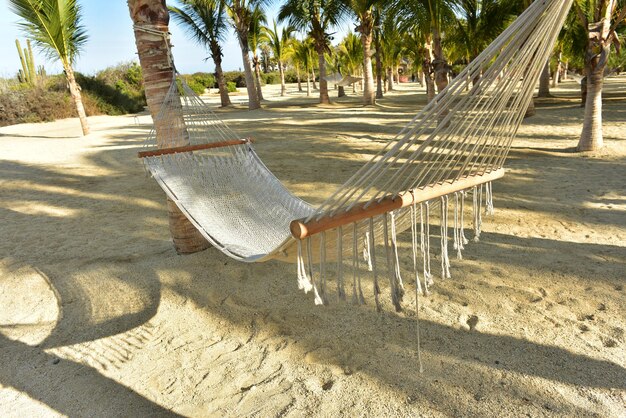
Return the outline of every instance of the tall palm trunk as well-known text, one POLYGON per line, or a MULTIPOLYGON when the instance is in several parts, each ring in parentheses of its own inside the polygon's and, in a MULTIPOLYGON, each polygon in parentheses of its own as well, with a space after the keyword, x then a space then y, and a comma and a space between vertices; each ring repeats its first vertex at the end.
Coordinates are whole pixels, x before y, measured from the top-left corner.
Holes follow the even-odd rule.
POLYGON ((316 76, 313 68, 311 69, 312 85, 313 89, 316 90, 317 88, 316 80, 316 76))
POLYGON ((300 69, 299 65, 296 65, 295 67, 296 71, 296 75, 298 91, 301 92, 303 91, 302 86, 301 80, 300 69))
POLYGON ((371 11, 367 11, 361 15, 360 23, 357 27, 357 31, 361 33, 361 39, 363 50, 363 101, 365 105, 375 105, 375 95, 373 74, 371 52, 371 47, 373 39, 373 32, 374 20, 371 11))
POLYGON ((550 97, 550 64, 549 59, 544 67, 540 76, 539 85, 538 97, 550 97))
POLYGON ((307 96, 310 96, 311 90, 310 77, 307 68, 306 75, 306 92, 307 96))
POLYGON ((442 41, 440 33, 438 29, 434 27, 433 32, 432 52, 434 57, 432 64, 434 69, 435 83, 437 87, 437 91, 440 92, 447 87, 449 82, 447 64, 443 52, 442 41))
POLYGON ((278 60, 279 72, 280 77, 281 81, 281 96, 285 96, 286 94, 286 90, 285 77, 283 64, 282 60, 278 60))
POLYGON ((231 105, 231 103, 228 92, 227 86, 221 65, 222 61, 222 52, 220 47, 217 42, 212 42, 210 46, 212 58, 215 64, 215 69, 218 86, 218 88, 220 95, 221 106, 226 107, 231 105))
POLYGON ((253 59, 253 67, 254 65, 256 83, 255 84, 257 91, 258 100, 263 102, 264 98, 262 88, 261 71, 260 66, 260 62, 259 58, 257 54, 254 54, 253 59))
POLYGON ((393 71, 391 66, 389 67, 387 67, 387 91, 393 91, 394 89, 394 84, 393 71))
POLYGON ((260 102, 255 84, 250 56, 250 52, 248 38, 248 25, 241 19, 237 19, 235 27, 241 51, 247 90, 249 102, 248 105, 248 109, 252 110, 260 108, 260 102))
POLYGON ((380 99, 383 98, 383 74, 382 63, 381 58, 382 60, 382 55, 380 49, 381 48, 380 41, 380 36, 377 30, 374 35, 375 49, 375 54, 374 54, 376 62, 375 70, 376 72, 376 99, 380 99))
MULTIPOLYGON (((578 151, 592 151, 603 147, 602 110, 602 92, 603 86, 605 65, 594 65, 593 60, 587 62, 585 66, 587 85, 587 91, 585 105, 585 110, 583 128, 577 148, 578 151)), ((608 48, 606 48, 606 53, 608 56, 608 48)))
POLYGON ((68 83, 71 96, 75 104, 78 116, 82 129, 83 135, 88 135, 90 131, 80 91, 80 87, 76 81, 74 73, 72 68, 69 63, 64 65, 64 69, 68 83))
MULTIPOLYGON (((137 29, 134 30, 136 45, 143 73, 145 92, 149 109, 155 125, 157 144, 161 145, 166 142, 162 135, 164 128, 156 117, 166 96, 174 76, 170 61, 167 38, 148 33, 139 28, 143 27, 168 33, 169 14, 165 4, 165 0, 128 0, 130 16, 137 29)), ((169 225, 175 248, 178 253, 190 253, 200 251, 208 248, 209 244, 172 201, 168 199, 167 203, 169 218, 169 225)), ((187 135, 180 135, 181 143, 188 139, 187 135)))
POLYGON ((231 101, 229 95, 226 81, 223 72, 221 65, 221 58, 219 61, 215 61, 216 71, 216 76, 220 95, 221 107, 231 106, 231 101))
POLYGON ((555 88, 557 87, 561 80, 562 62, 562 54, 563 53, 559 52, 557 58, 557 63, 552 82, 552 87, 555 88))
POLYGON ((325 79, 326 75, 326 65, 324 53, 324 49, 318 50, 319 72, 319 95, 321 104, 330 104, 330 99, 328 91, 328 84, 325 79))

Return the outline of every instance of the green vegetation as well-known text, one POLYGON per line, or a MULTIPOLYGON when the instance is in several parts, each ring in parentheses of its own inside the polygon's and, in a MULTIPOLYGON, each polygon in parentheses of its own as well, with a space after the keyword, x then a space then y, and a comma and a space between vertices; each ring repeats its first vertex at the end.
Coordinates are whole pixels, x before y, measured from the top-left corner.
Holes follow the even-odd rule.
MULTIPOLYGON (((69 93, 65 75, 48 76, 47 82, 34 86, 21 83, 16 80, 5 80, 0 89, 0 126, 4 126, 19 123, 49 121, 57 119, 76 116, 76 109, 69 93)), ((87 115, 96 115, 100 114, 117 115, 142 111, 146 105, 141 72, 141 67, 135 63, 124 63, 101 71, 92 77, 76 73, 76 79, 82 87, 83 101, 87 115)))

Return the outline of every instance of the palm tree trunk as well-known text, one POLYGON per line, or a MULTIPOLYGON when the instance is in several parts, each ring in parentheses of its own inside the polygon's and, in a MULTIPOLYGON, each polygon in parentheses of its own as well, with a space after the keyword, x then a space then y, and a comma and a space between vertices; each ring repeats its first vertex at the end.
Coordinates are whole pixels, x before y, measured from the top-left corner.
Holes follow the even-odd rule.
POLYGON ((299 65, 296 66, 296 74, 298 91, 301 92, 303 91, 301 81, 300 69, 299 65))
POLYGON ((285 96, 286 94, 286 90, 285 77, 283 65, 282 60, 278 60, 279 71, 281 82, 281 96, 285 96))
MULTIPOLYGON (((159 125, 157 116, 171 84, 174 76, 170 61, 167 38, 154 35, 141 30, 140 27, 147 27, 153 30, 159 30, 166 34, 168 33, 169 14, 164 1, 154 0, 128 0, 130 16, 137 28, 134 32, 137 50, 143 74, 145 91, 148 107, 155 125, 157 144, 162 144, 167 141, 161 136, 165 127, 159 125)), ((208 248, 209 244, 172 201, 168 199, 167 203, 169 218, 169 225, 175 248, 178 253, 192 253, 208 248)), ((183 141, 187 136, 179 135, 183 141)))
POLYGON ((540 76, 538 97, 550 97, 550 65, 549 58, 544 67, 540 76))
POLYGON ((67 64, 65 68, 66 77, 69 85, 70 94, 75 104, 78 116, 81 126, 83 135, 88 135, 90 131, 81 95, 79 86, 75 79, 74 73, 71 65, 67 64))
POLYGON ((222 60, 221 57, 221 51, 216 51, 216 53, 212 54, 213 60, 215 64, 215 68, 218 87, 220 95, 221 106, 224 107, 231 106, 231 102, 229 96, 227 86, 221 65, 222 60))
POLYGON ((557 65, 553 76, 552 83, 552 87, 555 88, 557 87, 561 80, 560 73, 561 75, 562 65, 562 54, 560 51, 557 57, 557 65))
POLYGON ((310 77, 309 73, 308 68, 305 69, 306 77, 306 92, 307 96, 310 96, 311 90, 310 77))
POLYGON ((315 90, 317 89, 316 80, 316 76, 313 68, 311 69, 312 85, 313 89, 315 90))
POLYGON ((244 72, 246 83, 246 87, 249 101, 247 109, 252 110, 260 108, 260 101, 254 79, 250 55, 248 39, 248 27, 244 24, 238 23, 236 26, 236 31, 239 42, 242 55, 242 59, 244 68, 244 72))
POLYGON ((432 62, 433 68, 434 66, 435 83, 437 87, 437 91, 440 92, 447 87, 449 82, 448 77, 448 71, 446 61, 443 52, 441 36, 438 29, 436 27, 433 31, 433 42, 432 44, 434 59, 432 62))
POLYGON ((264 100, 264 98, 262 90, 262 82, 261 77, 260 62, 258 61, 258 57, 254 57, 253 66, 254 64, 255 76, 255 81, 256 79, 255 86, 256 86, 258 99, 260 102, 264 100))
POLYGON ((392 67, 387 67, 387 91, 393 91, 394 89, 394 85, 393 72, 392 67))
POLYGON ((594 66, 588 62, 585 67, 587 76, 587 90, 583 128, 577 148, 578 151, 592 151, 603 147, 602 110, 602 103, 603 75, 605 66, 594 66))
POLYGON ((359 28, 361 35, 361 40, 363 48, 363 80, 364 84, 363 97, 363 101, 365 105, 374 105, 376 97, 375 98, 376 93, 374 89, 374 84, 371 53, 371 46, 373 38, 373 26, 374 22, 370 12, 362 19, 359 28))
POLYGON ((319 73, 319 88, 320 104, 330 104, 330 98, 328 92, 328 84, 325 79, 326 73, 326 65, 325 58, 323 50, 319 51, 318 49, 319 73))
POLYGON ((376 99, 380 99, 383 98, 383 77, 382 60, 381 62, 382 55, 380 51, 381 46, 380 43, 380 37, 377 31, 374 36, 375 48, 375 54, 374 54, 376 62, 375 68, 376 74, 376 99))

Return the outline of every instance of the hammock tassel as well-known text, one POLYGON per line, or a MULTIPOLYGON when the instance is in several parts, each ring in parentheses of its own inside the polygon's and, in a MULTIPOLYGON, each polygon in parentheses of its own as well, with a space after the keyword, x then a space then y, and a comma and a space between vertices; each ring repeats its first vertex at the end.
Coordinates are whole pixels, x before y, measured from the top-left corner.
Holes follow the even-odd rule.
POLYGON ((388 219, 388 214, 384 212, 383 217, 383 237, 385 248, 387 267, 387 272, 390 285, 391 296, 392 302, 397 312, 401 310, 399 301, 397 298, 397 292, 395 288, 395 278, 394 280, 395 270, 393 265, 389 242, 388 219))
POLYGON ((485 211, 486 215, 494 215, 495 212, 493 202, 493 197, 492 182, 488 182, 485 186, 486 192, 486 206, 485 211))
POLYGON ((441 203, 440 201, 441 211, 441 223, 440 227, 441 231, 441 261, 442 279, 448 279, 451 277, 449 269, 450 265, 448 254, 448 225, 447 227, 448 219, 448 196, 441 196, 441 203))
POLYGON ((326 266, 326 233, 325 231, 321 233, 320 242, 320 294, 323 305, 328 305, 328 300, 326 294, 327 287, 326 266))
POLYGON ((310 279, 307 275, 302 249, 302 241, 298 239, 297 246, 297 265, 298 287, 300 290, 304 290, 305 294, 309 292, 313 287, 310 279))
POLYGON ((363 258, 367 265, 368 271, 372 271, 371 253, 370 242, 370 233, 369 231, 365 233, 364 240, 363 258))
POLYGON ((431 274, 430 259, 430 243, 429 220, 429 203, 428 201, 424 203, 425 209, 425 220, 423 215, 421 221, 422 227, 422 231, 424 231, 422 235, 423 241, 423 267, 424 285, 425 283, 424 291, 427 296, 429 293, 429 288, 433 283, 433 279, 431 274))
POLYGON ((352 300, 355 305, 364 304, 365 302, 362 292, 361 283, 359 272, 358 242, 358 236, 357 225, 356 221, 353 225, 353 255, 352 259, 353 263, 353 291, 352 300))
POLYGON ((396 296, 397 300, 400 302, 402 301, 404 294, 404 288, 402 279, 401 275, 399 258, 398 253, 397 238, 396 217, 396 213, 397 212, 393 211, 390 213, 391 217, 391 236, 392 248, 394 253, 394 257, 393 261, 394 265, 394 276, 396 296))
MULTIPOLYGON (((473 207, 473 217, 474 239, 473 237, 474 242, 478 242, 480 238, 481 228, 481 205, 479 197, 479 189, 478 187, 474 186, 473 191, 473 201, 472 199, 473 207)), ((482 188, 480 188, 480 191, 482 191, 482 188)))
POLYGON ((337 227, 337 278, 338 296, 340 299, 345 301, 346 297, 345 292, 345 287, 343 273, 343 235, 342 226, 337 227))
POLYGON ((376 260, 375 238, 374 231, 374 222, 373 218, 369 218, 369 239, 371 240, 370 247, 370 260, 372 265, 374 294, 377 311, 380 312, 382 311, 379 295, 380 295, 380 289, 378 281, 378 274, 376 260))
POLYGON ((312 260, 313 259, 312 254, 311 238, 307 236, 307 264, 308 274, 311 279, 311 282, 313 287, 314 297, 314 301, 315 305, 321 305, 324 303, 320 295, 313 275, 312 260))
POLYGON ((454 242, 453 247, 457 252, 457 259, 462 261, 462 251, 463 247, 462 238, 462 227, 459 221, 459 193, 454 193, 455 200, 454 205, 454 242))
POLYGON ((466 238, 464 231, 464 205, 466 193, 465 191, 461 191, 460 194, 461 194, 460 209, 460 228, 459 241, 460 249, 463 250, 465 245, 470 241, 466 238))
POLYGON ((413 263, 415 278, 416 294, 422 294, 423 292, 418 272, 417 259, 417 246, 418 248, 417 239, 417 224, 416 205, 415 203, 410 207, 411 213, 410 212, 411 218, 411 228, 412 242, 411 240, 412 248, 413 263))

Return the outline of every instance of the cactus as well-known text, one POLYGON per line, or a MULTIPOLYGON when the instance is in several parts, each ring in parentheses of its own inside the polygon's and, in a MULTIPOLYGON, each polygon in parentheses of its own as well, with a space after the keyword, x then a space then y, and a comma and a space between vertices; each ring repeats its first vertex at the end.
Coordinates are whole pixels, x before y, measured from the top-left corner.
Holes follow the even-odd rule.
POLYGON ((24 55, 20 43, 18 39, 16 39, 16 45, 20 59, 22 67, 22 69, 19 74, 18 78, 18 80, 19 78, 21 83, 30 83, 30 81, 28 77, 28 69, 24 55))
POLYGON ((20 83, 28 83, 26 84, 34 85, 46 75, 42 65, 37 72, 34 60, 34 56, 30 40, 27 40, 27 48, 22 49, 18 39, 16 39, 16 45, 21 62, 22 68, 18 73, 18 79, 20 83))
POLYGON ((27 48, 28 52, 27 57, 27 62, 29 74, 29 77, 31 81, 31 84, 36 84, 38 80, 35 68, 36 68, 30 39, 27 39, 27 48))

